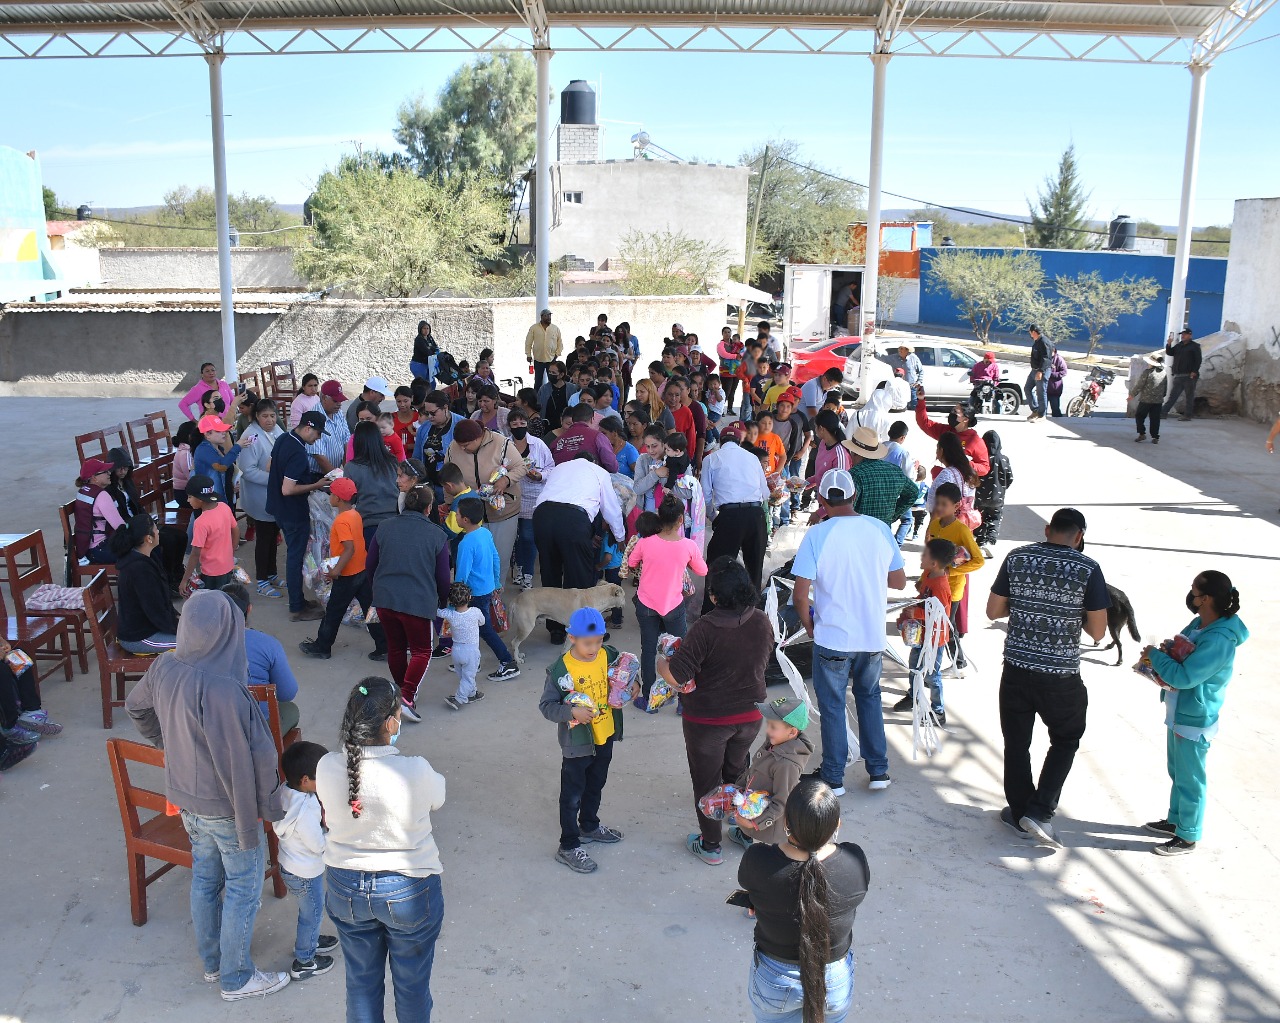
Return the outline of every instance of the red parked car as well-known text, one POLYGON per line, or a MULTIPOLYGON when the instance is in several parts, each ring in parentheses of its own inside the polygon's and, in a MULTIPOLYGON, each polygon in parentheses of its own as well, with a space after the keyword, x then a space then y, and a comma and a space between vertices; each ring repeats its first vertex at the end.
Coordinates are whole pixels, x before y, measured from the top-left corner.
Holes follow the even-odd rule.
POLYGON ((807 347, 801 348, 793 345, 791 349, 792 377, 793 384, 801 385, 833 368, 839 369, 844 375, 847 383, 856 383, 858 371, 858 352, 861 342, 858 336, 841 336, 807 347))

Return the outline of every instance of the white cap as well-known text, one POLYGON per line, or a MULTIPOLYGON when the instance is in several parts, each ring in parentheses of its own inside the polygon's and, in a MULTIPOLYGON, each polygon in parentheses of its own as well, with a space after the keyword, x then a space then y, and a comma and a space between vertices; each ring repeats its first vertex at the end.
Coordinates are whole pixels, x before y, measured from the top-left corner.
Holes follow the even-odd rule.
POLYGON ((829 469, 822 477, 818 487, 819 494, 825 499, 830 500, 844 501, 852 499, 856 494, 856 486, 851 475, 846 469, 829 469))
POLYGON ((386 395, 390 394, 392 390, 391 386, 385 378, 375 376, 367 379, 364 384, 364 389, 374 391, 381 394, 386 395))

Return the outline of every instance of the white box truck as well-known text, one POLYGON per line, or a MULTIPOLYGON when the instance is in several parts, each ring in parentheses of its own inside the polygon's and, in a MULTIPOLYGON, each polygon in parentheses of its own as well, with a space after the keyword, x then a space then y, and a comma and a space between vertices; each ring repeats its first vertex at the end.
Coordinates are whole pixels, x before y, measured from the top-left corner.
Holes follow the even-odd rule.
MULTIPOLYGON (((843 308, 847 314, 849 285, 853 285, 853 294, 860 301, 863 266, 843 264, 787 264, 785 268, 783 338, 789 347, 803 346, 831 338, 837 295, 843 308)), ((858 336, 860 332, 856 323, 849 325, 848 334, 858 336)), ((847 333, 842 324, 836 327, 837 334, 847 333)))

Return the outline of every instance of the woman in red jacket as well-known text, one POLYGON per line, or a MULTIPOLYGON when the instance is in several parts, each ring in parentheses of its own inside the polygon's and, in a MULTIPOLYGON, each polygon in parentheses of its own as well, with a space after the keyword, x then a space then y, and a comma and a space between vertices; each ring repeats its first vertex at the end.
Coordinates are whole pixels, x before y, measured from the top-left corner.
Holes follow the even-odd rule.
MULTIPOLYGON (((916 392, 918 401, 915 410, 917 425, 922 431, 935 440, 940 439, 944 434, 954 432, 960 437, 966 454, 977 477, 985 477, 990 469, 989 455, 985 443, 974 427, 976 418, 971 406, 965 403, 956 403, 949 412, 946 424, 934 422, 929 417, 925 407, 925 392, 923 386, 917 386, 916 392)), ((936 477, 940 467, 935 466, 933 472, 936 477)))

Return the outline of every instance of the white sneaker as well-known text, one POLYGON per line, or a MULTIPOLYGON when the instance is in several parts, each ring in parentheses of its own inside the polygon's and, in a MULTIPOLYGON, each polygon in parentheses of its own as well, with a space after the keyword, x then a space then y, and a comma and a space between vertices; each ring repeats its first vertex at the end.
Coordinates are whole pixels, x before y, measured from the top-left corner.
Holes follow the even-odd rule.
POLYGON ((290 978, 289 973, 279 972, 265 973, 261 971, 256 971, 249 981, 240 989, 233 991, 221 991, 222 1000, 232 1001, 255 997, 264 997, 279 991, 289 984, 290 978))
POLYGON ((413 723, 418 723, 422 720, 421 715, 417 712, 415 704, 409 702, 401 698, 401 709, 403 718, 413 723))

